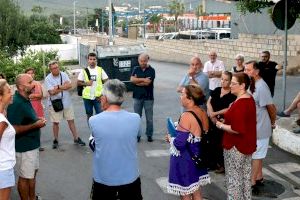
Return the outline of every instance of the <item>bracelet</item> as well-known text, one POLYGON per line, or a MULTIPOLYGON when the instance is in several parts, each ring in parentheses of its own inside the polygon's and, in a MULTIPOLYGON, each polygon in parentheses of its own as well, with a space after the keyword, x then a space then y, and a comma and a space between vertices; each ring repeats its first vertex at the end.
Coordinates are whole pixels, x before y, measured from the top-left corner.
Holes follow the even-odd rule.
POLYGON ((223 125, 222 123, 219 127, 219 129, 223 130, 223 125))

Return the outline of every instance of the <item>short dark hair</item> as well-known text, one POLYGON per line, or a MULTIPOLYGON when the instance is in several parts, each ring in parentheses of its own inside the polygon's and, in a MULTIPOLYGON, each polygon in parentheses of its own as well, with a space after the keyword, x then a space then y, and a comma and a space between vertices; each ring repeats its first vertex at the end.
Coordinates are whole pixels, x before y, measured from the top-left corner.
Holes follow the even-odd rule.
POLYGON ((270 58, 270 52, 266 50, 261 52, 263 54, 267 54, 270 58))
POLYGON ((229 81, 231 81, 232 77, 232 73, 228 71, 223 71, 223 75, 224 74, 229 77, 229 81))
POLYGON ((242 72, 237 72, 239 73, 234 73, 233 76, 234 77, 236 78, 238 83, 241 84, 243 84, 244 82, 245 86, 245 90, 249 90, 248 89, 250 85, 250 79, 248 75, 246 73, 242 72))
POLYGON ((31 67, 25 69, 25 73, 30 72, 28 71, 33 71, 35 74, 35 69, 31 67))
POLYGON ((87 58, 89 59, 89 57, 96 57, 96 53, 92 52, 90 53, 89 53, 87 58))

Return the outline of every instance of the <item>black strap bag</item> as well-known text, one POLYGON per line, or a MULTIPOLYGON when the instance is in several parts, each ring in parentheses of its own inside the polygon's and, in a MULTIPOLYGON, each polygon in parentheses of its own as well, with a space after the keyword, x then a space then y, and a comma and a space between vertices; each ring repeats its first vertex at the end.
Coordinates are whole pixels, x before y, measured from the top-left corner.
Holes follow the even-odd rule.
POLYGON ((195 155, 191 150, 189 147, 187 149, 190 155, 196 166, 200 169, 207 169, 208 167, 208 156, 206 152, 205 151, 206 148, 209 143, 208 136, 204 130, 203 127, 201 120, 198 117, 193 111, 185 111, 191 113, 196 119, 200 127, 202 133, 200 145, 200 155, 195 155))
MULTIPOLYGON (((82 91, 83 93, 84 86, 81 85, 80 87, 78 84, 77 88, 77 92, 78 96, 82 96, 82 91)), ((88 78, 89 81, 91 78, 91 76, 89 71, 87 67, 84 69, 87 74, 88 78)))
MULTIPOLYGON (((61 94, 61 98, 52 100, 50 95, 50 100, 53 108, 55 112, 59 112, 63 110, 64 108, 62 100, 63 96, 63 92, 61 92, 62 96, 61 94)), ((61 84, 62 86, 62 77, 60 73, 60 78, 61 84)))

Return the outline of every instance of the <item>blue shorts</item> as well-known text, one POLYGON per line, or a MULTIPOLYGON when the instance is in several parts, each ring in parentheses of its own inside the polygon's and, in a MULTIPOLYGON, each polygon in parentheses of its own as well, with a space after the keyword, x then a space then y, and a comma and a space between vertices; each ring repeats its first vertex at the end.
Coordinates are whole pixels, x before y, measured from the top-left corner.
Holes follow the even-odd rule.
POLYGON ((12 167, 11 169, 5 170, 0 170, 0 189, 2 189, 12 187, 15 185, 15 181, 14 170, 12 167))
POLYGON ((92 116, 93 114, 93 108, 95 109, 95 113, 97 114, 101 112, 101 104, 99 100, 97 98, 93 100, 88 99, 84 99, 83 97, 84 107, 85 105, 86 114, 92 116))

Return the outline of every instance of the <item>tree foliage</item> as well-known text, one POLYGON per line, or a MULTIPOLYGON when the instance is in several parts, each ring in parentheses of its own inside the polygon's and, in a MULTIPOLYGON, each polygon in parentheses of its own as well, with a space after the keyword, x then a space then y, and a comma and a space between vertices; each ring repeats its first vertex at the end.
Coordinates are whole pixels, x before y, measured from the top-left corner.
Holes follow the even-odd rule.
POLYGON ((10 0, 0 0, 0 50, 4 51, 5 52, 10 56, 16 55, 19 51, 24 51, 24 50, 29 43, 30 42, 29 37, 30 35, 28 29, 29 22, 27 18, 22 14, 19 7, 10 0))
POLYGON ((152 25, 153 23, 153 32, 156 33, 156 29, 161 21, 163 17, 161 16, 163 15, 158 14, 154 14, 150 16, 149 21, 152 25))
MULTIPOLYGON (((269 0, 238 0, 237 5, 236 3, 237 9, 237 10, 241 12, 242 14, 246 14, 247 12, 252 13, 261 13, 261 10, 265 8, 269 8, 274 5, 274 2, 273 2, 269 0)), ((291 8, 289 12, 296 17, 299 17, 300 15, 300 0, 288 0, 288 7, 290 7, 291 8)), ((283 1, 285 0, 281 0, 283 1)))
POLYGON ((61 39, 58 32, 56 31, 56 27, 51 24, 50 23, 47 17, 40 15, 32 14, 34 15, 31 15, 29 20, 31 22, 29 26, 30 38, 30 44, 34 45, 41 44, 57 44, 62 43, 61 39))
MULTIPOLYGON (((195 11, 194 12, 197 18, 197 30, 199 26, 198 24, 199 20, 199 17, 205 15, 205 12, 203 10, 203 6, 204 5, 200 4, 195 8, 195 11)), ((202 30, 202 27, 201 28, 202 30)))
MULTIPOLYGON (((15 81, 16 76, 19 74, 24 73, 25 69, 29 67, 31 67, 35 69, 36 73, 36 80, 42 80, 44 77, 43 59, 45 59, 45 63, 47 66, 47 63, 51 60, 55 59, 57 56, 57 51, 53 51, 45 52, 40 51, 38 52, 30 51, 23 56, 17 63, 14 62, 12 58, 8 56, 6 52, 0 51, 0 72, 4 74, 7 80, 12 85, 15 81)), ((47 67, 46 73, 50 73, 47 67)))
POLYGON ((4 52, 9 56, 14 56, 21 52, 22 54, 28 45, 35 44, 54 44, 61 43, 60 37, 54 26, 50 24, 49 19, 41 14, 43 10, 41 7, 36 6, 32 9, 33 13, 30 17, 25 16, 21 11, 19 7, 15 4, 13 0, 0 0, 0 50, 4 52))
MULTIPOLYGON (((170 15, 175 17, 175 22, 176 28, 177 26, 177 21, 179 16, 183 15, 184 11, 185 11, 185 7, 183 3, 182 3, 178 0, 172 0, 170 4, 169 3, 170 15)), ((178 31, 176 30, 177 28, 176 29, 175 27, 175 31, 178 31)))

